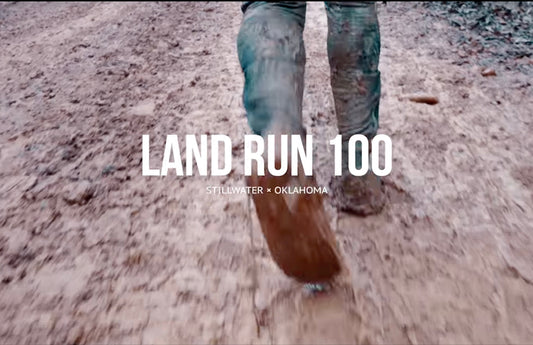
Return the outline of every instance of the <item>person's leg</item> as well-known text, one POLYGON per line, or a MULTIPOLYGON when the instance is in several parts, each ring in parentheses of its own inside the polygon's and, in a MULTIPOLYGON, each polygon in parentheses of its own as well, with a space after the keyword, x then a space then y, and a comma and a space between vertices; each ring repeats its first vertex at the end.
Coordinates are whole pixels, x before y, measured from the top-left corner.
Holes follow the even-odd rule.
POLYGON ((305 52, 303 38, 303 32, 305 21, 306 4, 301 2, 270 3, 264 2, 252 2, 243 5, 244 16, 238 36, 237 42, 239 59, 245 78, 243 101, 249 124, 255 134, 264 135, 271 132, 292 134, 299 134, 303 132, 302 121, 302 101, 304 84, 305 52))
MULTIPOLYGON (((374 137, 378 129, 380 90, 380 73, 378 69, 380 49, 380 37, 376 6, 374 2, 326 2, 326 8, 328 19, 328 53, 331 76, 331 83, 334 99, 339 132, 343 138, 343 176, 334 180, 333 187, 337 203, 341 209, 362 215, 366 215, 379 212, 383 207, 385 198, 379 178, 370 172, 362 177, 356 177, 351 175, 348 170, 348 142, 350 137, 355 134, 363 134, 370 140, 374 137)), ((356 152, 356 166, 360 167, 361 157, 360 147, 356 152)))
MULTIPOLYGON (((305 53, 303 39, 303 31, 305 19, 305 3, 254 3, 244 5, 244 17, 238 37, 238 53, 245 79, 243 99, 250 126, 255 133, 264 136, 274 133, 278 139, 280 134, 303 134, 304 130, 301 117, 304 79, 305 53)), ((303 175, 293 176, 286 174, 282 176, 274 176, 267 171, 263 177, 254 172, 247 178, 246 185, 262 187, 265 192, 252 195, 259 223, 272 257, 285 274, 304 283, 313 283, 313 291, 318 291, 320 284, 331 280, 342 270, 341 262, 334 234, 331 230, 328 218, 324 208, 320 194, 298 195, 280 194, 274 193, 275 187, 315 187, 316 183, 313 177, 303 175)))

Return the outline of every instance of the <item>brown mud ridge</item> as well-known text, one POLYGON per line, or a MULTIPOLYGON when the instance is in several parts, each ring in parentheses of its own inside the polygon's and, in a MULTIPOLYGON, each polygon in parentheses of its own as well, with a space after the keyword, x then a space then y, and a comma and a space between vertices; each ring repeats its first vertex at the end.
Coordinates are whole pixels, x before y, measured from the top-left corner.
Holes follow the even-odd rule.
MULTIPOLYGON (((249 132, 241 102, 242 81, 235 41, 241 18, 239 3, 36 3, 6 2, 0 4, 0 234, 0 343, 523 343, 533 340, 533 135, 533 104, 529 56, 514 56, 519 62, 468 59, 477 50, 450 38, 465 33, 445 20, 428 14, 431 8, 411 3, 388 3, 379 7, 382 41, 381 69, 383 85, 380 132, 390 136, 393 143, 393 171, 385 180, 388 204, 381 214, 363 219, 336 212, 325 197, 326 213, 348 272, 331 292, 314 296, 305 295, 300 284, 286 277, 271 259, 250 199, 245 195, 208 195, 206 186, 245 186, 242 164, 243 135, 249 132), (224 133, 232 138, 235 170, 227 177, 141 177, 141 135, 148 134, 158 143, 168 134, 192 134, 224 133), (434 105, 409 101, 404 95, 429 95, 439 100, 434 105)), ((327 186, 333 173, 333 156, 325 142, 336 135, 326 49, 326 15, 321 2, 308 4, 305 34, 307 57, 304 122, 317 145, 314 169, 319 186, 327 186)), ((154 161, 161 161, 163 147, 152 147, 154 161)), ((483 49, 506 49, 498 44, 483 49)))

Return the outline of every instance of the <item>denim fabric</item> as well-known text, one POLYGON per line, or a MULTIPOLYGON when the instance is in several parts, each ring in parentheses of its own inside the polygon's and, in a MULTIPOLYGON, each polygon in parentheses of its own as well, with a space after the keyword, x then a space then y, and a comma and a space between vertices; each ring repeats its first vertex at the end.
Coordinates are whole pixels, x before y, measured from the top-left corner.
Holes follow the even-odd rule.
MULTIPOLYGON (((263 135, 273 127, 282 128, 285 132, 302 133, 304 129, 301 122, 305 63, 306 59, 303 38, 306 7, 306 2, 246 2, 242 7, 244 15, 237 41, 239 60, 245 76, 243 100, 250 126, 254 133, 263 135)), ((376 134, 379 123, 380 74, 378 69, 380 50, 380 35, 375 2, 326 2, 326 10, 328 21, 327 49, 330 67, 331 83, 334 99, 339 133, 343 135, 343 152, 346 164, 347 145, 349 137, 354 134, 364 134, 370 139, 376 134)))

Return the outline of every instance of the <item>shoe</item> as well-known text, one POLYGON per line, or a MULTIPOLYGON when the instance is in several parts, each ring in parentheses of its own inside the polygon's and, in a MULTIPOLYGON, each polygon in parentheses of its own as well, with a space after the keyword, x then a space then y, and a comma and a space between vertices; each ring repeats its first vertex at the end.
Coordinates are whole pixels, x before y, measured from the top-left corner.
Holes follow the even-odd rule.
POLYGON ((380 178, 372 172, 368 172, 365 176, 355 176, 348 174, 342 176, 334 177, 330 184, 334 199, 333 200, 334 204, 339 210, 351 213, 360 216, 366 216, 376 214, 382 211, 386 202, 386 198, 382 182, 380 178))
POLYGON ((260 176, 252 175, 247 180, 247 186, 263 187, 264 193, 252 195, 261 229, 267 243, 271 255, 276 263, 286 275, 304 283, 325 282, 332 280, 341 270, 341 261, 334 235, 329 225, 328 219, 319 194, 297 195, 291 196, 273 193, 276 186, 316 186, 314 179, 306 177, 288 177, 260 176))
MULTIPOLYGON (((288 173, 282 176, 273 176, 266 172, 265 176, 258 176, 255 171, 245 180, 248 186, 262 187, 263 193, 253 194, 252 197, 262 232, 266 240, 271 256, 285 274, 303 283, 329 282, 340 273, 342 267, 340 253, 324 207, 322 195, 317 193, 305 194, 284 194, 275 192, 277 187, 317 187, 315 179, 304 175, 302 170, 298 176, 290 176, 288 173)), ((274 134, 287 133, 281 129, 275 129, 274 134)), ((279 160, 279 152, 274 159, 279 160)), ((289 172, 291 167, 289 162, 289 172)))

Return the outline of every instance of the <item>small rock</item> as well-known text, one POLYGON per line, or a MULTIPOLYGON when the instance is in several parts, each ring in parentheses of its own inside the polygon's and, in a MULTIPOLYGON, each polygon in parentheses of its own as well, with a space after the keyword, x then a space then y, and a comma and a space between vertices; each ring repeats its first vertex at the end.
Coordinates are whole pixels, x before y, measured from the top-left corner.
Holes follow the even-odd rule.
POLYGON ((72 204, 84 205, 94 196, 95 190, 93 186, 87 181, 82 181, 80 182, 75 182, 70 184, 65 187, 63 194, 63 198, 67 203, 72 204))
POLYGON ((423 103, 431 105, 435 105, 439 102, 438 97, 427 94, 412 94, 410 95, 404 95, 400 97, 400 100, 408 99, 410 101, 418 103, 423 103))
POLYGON ((481 71, 481 75, 484 77, 492 76, 496 76, 497 75, 494 69, 490 68, 486 68, 481 71))
POLYGON ((114 167, 116 166, 110 165, 108 165, 104 167, 102 171, 102 175, 107 175, 112 173, 116 170, 118 170, 114 167))
POLYGON ((32 175, 27 177, 22 185, 23 189, 23 191, 27 191, 31 189, 36 186, 37 182, 38 181, 36 176, 32 175))
POLYGON ((95 101, 95 104, 98 106, 108 106, 109 104, 109 102, 105 100, 101 99, 99 99, 95 101))

